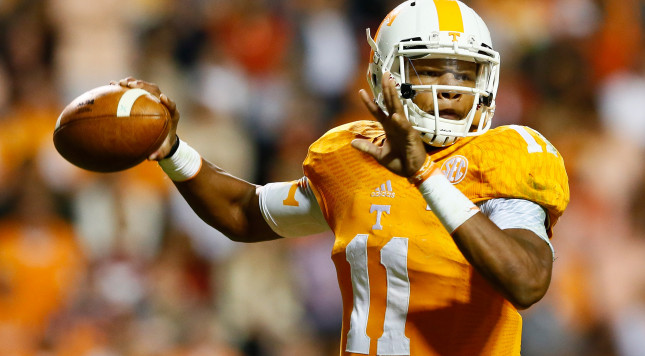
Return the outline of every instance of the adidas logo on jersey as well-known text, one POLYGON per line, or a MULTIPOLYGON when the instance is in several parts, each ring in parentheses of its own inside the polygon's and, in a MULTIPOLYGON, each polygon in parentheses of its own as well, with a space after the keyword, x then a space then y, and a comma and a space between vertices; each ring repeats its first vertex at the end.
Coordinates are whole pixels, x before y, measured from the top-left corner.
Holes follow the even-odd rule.
POLYGON ((380 185, 382 186, 376 188, 371 194, 371 197, 387 197, 394 198, 395 196, 395 192, 393 192, 393 190, 392 185, 390 180, 388 180, 384 183, 380 185))

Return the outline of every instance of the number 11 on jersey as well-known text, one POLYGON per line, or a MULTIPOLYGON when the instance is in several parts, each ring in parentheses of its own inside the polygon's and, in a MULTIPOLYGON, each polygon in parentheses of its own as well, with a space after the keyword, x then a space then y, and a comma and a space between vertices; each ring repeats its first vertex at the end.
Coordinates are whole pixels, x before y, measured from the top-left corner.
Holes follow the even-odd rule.
MULTIPOLYGON (((410 292, 410 286, 407 267, 408 238, 394 237, 381 250, 381 264, 386 268, 387 280, 382 282, 387 283, 387 300, 383 331, 377 342, 377 355, 410 355, 410 340, 405 335, 405 325, 408 311, 410 292)), ((346 247, 346 258, 350 265, 353 294, 353 307, 350 319, 350 329, 348 333, 346 351, 355 353, 368 354, 370 346, 370 338, 367 334, 367 325, 369 316, 370 294, 367 252, 368 234, 357 234, 346 247)))

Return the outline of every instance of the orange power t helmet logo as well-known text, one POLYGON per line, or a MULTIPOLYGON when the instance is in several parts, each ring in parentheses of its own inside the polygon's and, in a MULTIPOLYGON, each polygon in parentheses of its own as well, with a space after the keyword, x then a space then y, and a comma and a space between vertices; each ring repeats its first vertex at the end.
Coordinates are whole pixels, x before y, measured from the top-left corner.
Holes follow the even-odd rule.
POLYGON ((448 35, 453 37, 452 42, 458 42, 458 38, 460 37, 461 33, 457 32, 449 32, 448 35))
MULTIPOLYGON (((397 7, 390 12, 380 24, 374 37, 375 40, 377 40, 381 29, 384 24, 387 26, 391 26, 393 22, 400 12, 401 11, 399 7, 397 7)), ((374 62, 374 58, 375 54, 373 49, 370 54, 370 62, 374 62)))
POLYGON ((393 9, 386 17, 381 25, 386 22, 387 26, 391 26, 393 22, 400 12, 400 10, 397 6, 397 8, 393 9))

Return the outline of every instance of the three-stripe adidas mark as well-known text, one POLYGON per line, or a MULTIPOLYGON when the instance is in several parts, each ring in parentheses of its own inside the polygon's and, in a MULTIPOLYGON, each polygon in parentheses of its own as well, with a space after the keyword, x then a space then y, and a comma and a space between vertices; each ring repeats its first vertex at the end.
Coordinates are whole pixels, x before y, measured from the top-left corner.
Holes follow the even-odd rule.
POLYGON ((380 185, 380 187, 375 188, 375 190, 371 192, 371 197, 389 197, 394 198, 395 196, 395 192, 393 192, 393 190, 392 185, 390 180, 387 180, 386 182, 380 185))

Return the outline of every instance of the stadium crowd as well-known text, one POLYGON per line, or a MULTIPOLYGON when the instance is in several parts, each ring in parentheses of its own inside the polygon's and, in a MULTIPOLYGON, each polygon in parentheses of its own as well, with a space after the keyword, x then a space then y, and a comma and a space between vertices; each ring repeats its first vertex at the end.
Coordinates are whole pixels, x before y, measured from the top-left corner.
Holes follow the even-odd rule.
MULTIPOLYGON (((329 128, 345 122, 372 117, 359 101, 357 89, 367 87, 365 76, 369 48, 365 40, 365 27, 375 28, 396 1, 386 0, 0 0, 0 302, 0 356, 62 356, 337 355, 341 301, 330 253, 334 238, 328 234, 245 246, 231 242, 196 217, 153 161, 120 173, 102 174, 83 171, 67 163, 54 149, 52 135, 57 116, 68 102, 88 89, 131 75, 156 83, 179 104, 183 116, 178 134, 207 158, 236 175, 255 183, 299 179, 308 145, 329 128)), ((639 0, 466 0, 487 22, 503 62, 494 125, 519 124, 533 127, 549 139, 564 156, 571 187, 571 203, 554 231, 556 256, 551 287, 543 301, 524 312, 523 355, 636 356, 645 354, 645 4, 639 0)))

